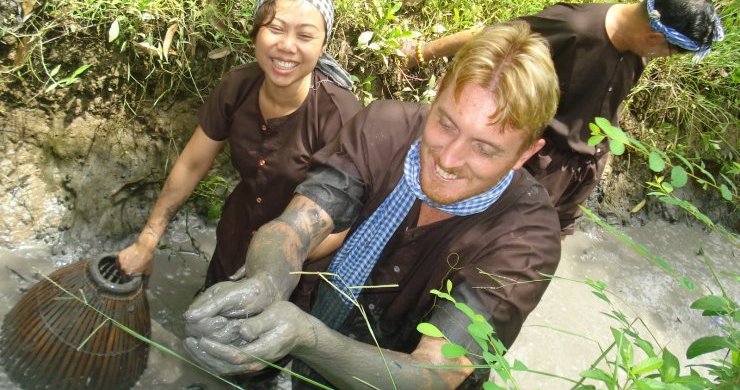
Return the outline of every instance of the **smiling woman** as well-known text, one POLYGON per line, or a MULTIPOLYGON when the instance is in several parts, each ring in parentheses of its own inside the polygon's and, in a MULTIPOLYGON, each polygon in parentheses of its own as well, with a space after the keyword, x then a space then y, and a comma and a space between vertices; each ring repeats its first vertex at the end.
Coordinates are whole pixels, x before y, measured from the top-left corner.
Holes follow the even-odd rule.
POLYGON ((324 50, 331 32, 333 20, 333 3, 329 0, 269 0, 258 2, 251 35, 254 42, 256 63, 238 66, 227 73, 198 112, 199 124, 172 170, 145 227, 134 244, 120 252, 117 259, 123 271, 130 275, 149 274, 154 251, 171 218, 209 169, 225 141, 229 141, 233 164, 242 179, 226 200, 217 231, 217 245, 206 277, 206 286, 225 280, 244 264, 245 254, 253 232, 266 222, 276 218, 291 199, 295 186, 304 179, 314 153, 333 142, 339 130, 360 108, 360 104, 350 90, 349 76, 324 50))

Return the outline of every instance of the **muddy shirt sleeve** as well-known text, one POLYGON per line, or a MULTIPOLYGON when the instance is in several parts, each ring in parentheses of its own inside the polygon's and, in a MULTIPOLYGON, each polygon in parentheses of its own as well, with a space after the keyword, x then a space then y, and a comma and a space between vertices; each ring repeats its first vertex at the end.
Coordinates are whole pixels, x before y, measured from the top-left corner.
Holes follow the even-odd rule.
POLYGON ((244 104, 258 104, 258 93, 263 77, 261 69, 254 63, 237 67, 229 71, 222 79, 206 100, 199 110, 198 115, 199 124, 207 136, 216 141, 221 141, 228 138, 235 112, 244 104))
POLYGON ((422 106, 388 101, 390 102, 375 102, 355 115, 340 131, 337 145, 329 145, 315 154, 312 161, 314 166, 309 174, 309 179, 297 188, 296 192, 308 197, 323 207, 334 219, 335 231, 341 231, 349 227, 356 217, 360 207, 366 202, 369 193, 378 187, 378 182, 387 178, 391 160, 403 159, 410 143, 417 137, 419 133, 409 130, 421 127, 426 110, 422 106))

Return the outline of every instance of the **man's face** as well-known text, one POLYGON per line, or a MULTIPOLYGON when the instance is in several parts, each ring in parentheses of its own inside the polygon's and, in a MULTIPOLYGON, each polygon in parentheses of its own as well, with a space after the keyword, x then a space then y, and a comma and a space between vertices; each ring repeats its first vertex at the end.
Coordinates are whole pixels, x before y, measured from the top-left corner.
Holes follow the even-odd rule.
POLYGON ((455 102, 452 87, 442 92, 432 106, 423 134, 420 151, 421 166, 420 173, 422 190, 432 200, 441 204, 453 203, 479 194, 486 191, 498 183, 509 170, 520 168, 528 158, 538 151, 545 144, 542 138, 529 148, 522 149, 527 133, 523 130, 518 130, 491 123, 490 118, 497 106, 491 93, 482 87, 469 83, 463 86, 459 101, 455 102))

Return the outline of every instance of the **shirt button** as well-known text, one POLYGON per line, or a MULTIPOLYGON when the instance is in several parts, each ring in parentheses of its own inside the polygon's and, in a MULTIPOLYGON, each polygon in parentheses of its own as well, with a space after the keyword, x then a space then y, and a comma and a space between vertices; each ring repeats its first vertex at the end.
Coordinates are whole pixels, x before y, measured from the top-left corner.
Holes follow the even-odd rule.
POLYGON ((608 89, 609 92, 612 92, 613 88, 612 86, 609 86, 608 89))
POLYGON ((258 161, 258 165, 261 166, 261 167, 266 165, 266 160, 262 159, 258 161))
POLYGON ((264 123, 261 127, 262 132, 263 131, 266 131, 267 129, 267 127, 264 123))
POLYGON ((400 267, 396 265, 396 266, 393 267, 393 269, 395 273, 399 273, 400 271, 400 267))
POLYGON ((260 204, 262 203, 262 199, 261 197, 257 197, 256 199, 256 203, 260 204))
POLYGON ((368 307, 370 310, 374 310, 375 309, 375 305, 371 303, 371 304, 368 305, 368 307))

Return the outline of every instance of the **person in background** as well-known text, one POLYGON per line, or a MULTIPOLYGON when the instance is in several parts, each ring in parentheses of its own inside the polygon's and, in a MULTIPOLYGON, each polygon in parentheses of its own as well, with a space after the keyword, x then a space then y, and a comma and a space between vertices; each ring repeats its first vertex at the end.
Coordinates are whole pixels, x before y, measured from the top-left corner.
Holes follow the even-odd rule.
MULTIPOLYGON (((433 105, 377 100, 354 117, 341 131, 339 152, 329 148, 316 154, 317 161, 282 216, 260 228, 249 247, 242 280, 218 283, 197 297, 185 314, 188 337, 184 344, 194 358, 222 375, 258 372, 265 364, 288 355, 294 358, 291 370, 339 388, 366 388, 362 381, 382 389, 476 388, 489 376, 487 370, 475 370, 469 365, 482 363, 480 348, 467 331, 468 317, 448 301, 435 298, 429 291, 453 283, 452 296, 475 310, 495 327, 496 336, 508 347, 514 342, 526 317, 541 298, 560 259, 559 223, 544 188, 520 167, 545 144, 540 134, 555 112, 559 95, 557 80, 546 42, 521 21, 493 26, 473 38, 462 49, 444 78, 433 105), (350 228, 351 233, 335 257, 304 264, 305 257, 329 234, 350 228), (432 322, 451 340, 474 353, 455 359, 446 359, 440 349, 446 340, 422 335, 415 329, 422 320, 432 322), (306 265, 308 271, 329 271, 337 290, 324 283, 316 285, 297 273, 306 265), (363 316, 353 301, 364 307, 372 334, 363 316), (450 369, 429 368, 435 365, 461 365, 450 369), (375 336, 383 352, 382 357, 374 343, 375 336)), ((294 381, 294 389, 307 384, 294 381)))
MULTIPOLYGON (((608 118, 616 127, 621 104, 641 75, 646 61, 652 58, 693 52, 696 62, 705 56, 713 43, 723 39, 723 29, 712 3, 706 0, 644 0, 638 3, 623 4, 605 3, 577 4, 556 4, 535 15, 520 17, 535 31, 543 35, 549 43, 561 90, 560 102, 556 115, 543 134, 547 144, 525 164, 525 168, 546 187, 558 212, 563 236, 573 233, 576 219, 582 214, 579 205, 586 200, 599 181, 608 158, 607 140, 595 146, 587 143, 591 133, 587 125, 597 117, 608 118)), ((477 30, 467 30, 426 43, 406 44, 404 49, 410 69, 431 59, 452 56, 477 30)))
POLYGON ((174 165, 147 223, 136 241, 117 255, 122 271, 129 275, 150 274, 155 249, 171 218, 209 169, 225 142, 229 141, 232 162, 242 179, 226 200, 217 229, 217 244, 207 272, 206 287, 226 279, 243 265, 247 248, 255 231, 262 225, 278 216, 290 201, 295 188, 305 177, 315 153, 333 145, 339 130, 362 107, 349 89, 351 85, 349 75, 325 51, 331 33, 334 9, 332 0, 259 0, 257 4, 250 36, 254 42, 256 62, 234 68, 227 73, 199 111, 199 125, 174 165))

